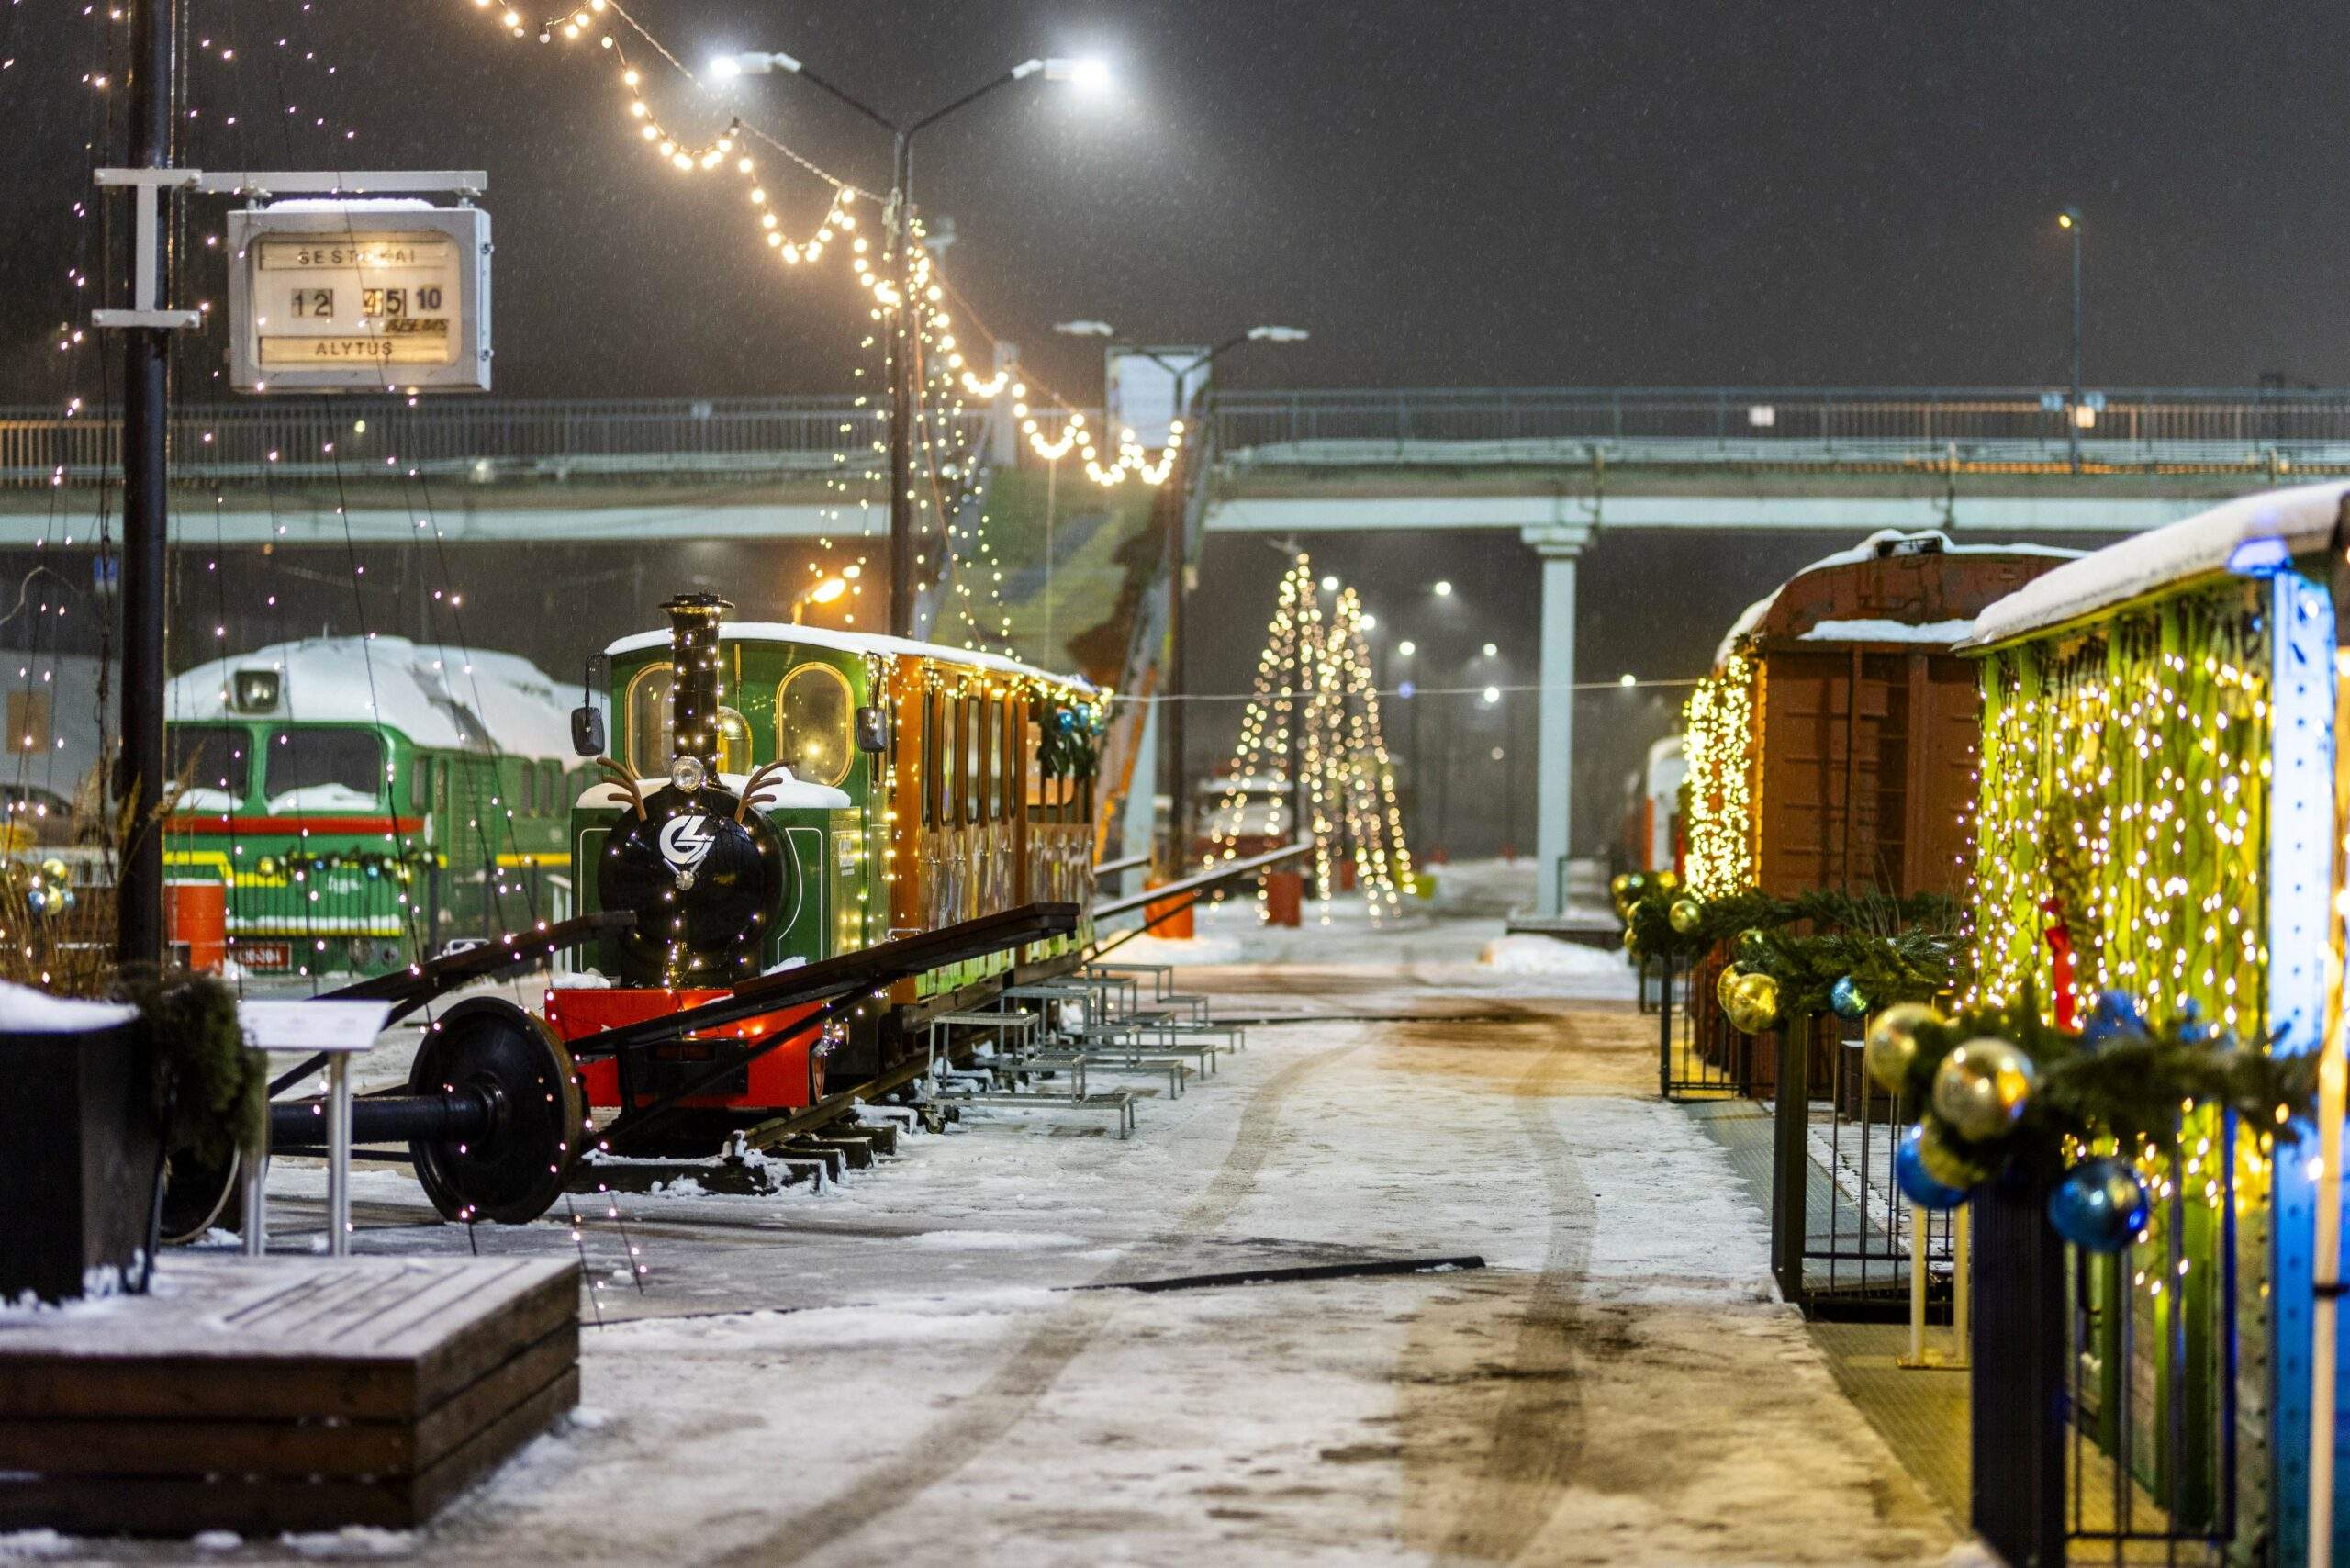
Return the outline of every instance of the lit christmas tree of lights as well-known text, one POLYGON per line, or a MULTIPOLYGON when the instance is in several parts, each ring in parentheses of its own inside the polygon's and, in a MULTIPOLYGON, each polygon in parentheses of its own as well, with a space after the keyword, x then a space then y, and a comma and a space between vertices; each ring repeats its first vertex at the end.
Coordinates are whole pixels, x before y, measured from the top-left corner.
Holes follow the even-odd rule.
POLYGON ((1327 924, 1339 866, 1351 858, 1370 915, 1375 922, 1395 915, 1413 875, 1391 759, 1382 735, 1376 680, 1359 597, 1351 588, 1339 590, 1326 618, 1308 555, 1299 554, 1283 577, 1229 769, 1229 784, 1212 820, 1209 861, 1236 859, 1240 852, 1243 813, 1254 782, 1278 780, 1266 834, 1276 844, 1293 842, 1300 827, 1294 783, 1303 780, 1304 823, 1313 841, 1313 890, 1321 921, 1327 924))

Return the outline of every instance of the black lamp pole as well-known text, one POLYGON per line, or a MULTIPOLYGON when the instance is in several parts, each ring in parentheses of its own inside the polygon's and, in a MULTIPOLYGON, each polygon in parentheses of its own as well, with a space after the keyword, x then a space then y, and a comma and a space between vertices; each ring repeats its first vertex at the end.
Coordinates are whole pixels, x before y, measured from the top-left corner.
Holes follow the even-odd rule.
MULTIPOLYGON (((164 629, 167 521, 168 328, 140 326, 126 329, 123 420, 124 537, 120 577, 124 633, 120 749, 116 784, 129 824, 118 879, 118 958, 124 963, 155 963, 164 956, 162 793, 166 761, 164 721, 164 629)), ((153 169, 171 167, 173 149, 174 7, 179 0, 131 0, 131 62, 126 84, 132 166, 153 169)), ((173 273, 173 197, 158 190, 155 263, 160 274, 155 300, 168 307, 173 273)), ((137 297, 138 247, 133 247, 131 296, 137 297)))
POLYGON ((912 145, 915 134, 1002 87, 1046 69, 1048 62, 1032 59, 1016 65, 941 107, 909 123, 893 120, 790 56, 779 53, 753 53, 732 57, 734 70, 764 73, 780 69, 800 76, 890 133, 893 139, 893 168, 887 216, 888 235, 893 259, 892 282, 897 297, 890 336, 890 585, 888 627, 892 635, 912 636, 917 541, 913 484, 912 428, 920 404, 914 370, 912 145))

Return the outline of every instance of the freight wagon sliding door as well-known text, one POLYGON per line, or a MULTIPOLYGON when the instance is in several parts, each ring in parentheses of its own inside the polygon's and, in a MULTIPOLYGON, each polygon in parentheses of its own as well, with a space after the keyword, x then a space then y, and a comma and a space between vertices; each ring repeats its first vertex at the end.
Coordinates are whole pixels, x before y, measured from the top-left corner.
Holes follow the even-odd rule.
POLYGON ((1972 665, 1944 653, 1869 652, 1850 645, 1774 649, 1765 657, 1758 868, 1760 887, 1783 897, 1816 888, 1956 892, 1963 882, 1962 854, 1966 848, 1961 813, 1972 801, 1979 700, 1972 665))

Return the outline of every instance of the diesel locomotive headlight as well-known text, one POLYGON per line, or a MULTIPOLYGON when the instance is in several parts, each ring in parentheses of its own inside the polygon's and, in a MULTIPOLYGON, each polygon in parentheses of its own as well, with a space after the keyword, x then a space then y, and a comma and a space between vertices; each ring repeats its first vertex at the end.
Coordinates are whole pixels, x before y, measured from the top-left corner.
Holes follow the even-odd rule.
POLYGON ((671 783, 681 791, 689 794, 700 789, 706 780, 706 769, 700 759, 689 754, 679 754, 673 761, 669 773, 671 783))

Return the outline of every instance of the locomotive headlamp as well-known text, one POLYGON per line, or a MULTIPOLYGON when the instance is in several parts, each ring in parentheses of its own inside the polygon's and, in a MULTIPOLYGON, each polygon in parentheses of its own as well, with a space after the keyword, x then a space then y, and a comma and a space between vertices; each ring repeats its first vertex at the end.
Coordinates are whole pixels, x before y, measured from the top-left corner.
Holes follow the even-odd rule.
POLYGON ((265 669, 241 669, 234 674, 234 706, 238 711, 251 713, 270 712, 277 707, 281 688, 280 672, 265 669))
POLYGON ((671 783, 680 791, 690 794, 701 788, 706 780, 706 769, 700 759, 688 754, 680 754, 673 759, 669 775, 671 783))

